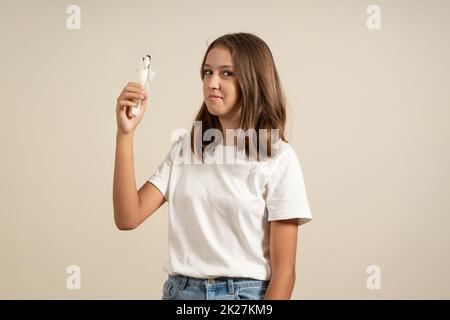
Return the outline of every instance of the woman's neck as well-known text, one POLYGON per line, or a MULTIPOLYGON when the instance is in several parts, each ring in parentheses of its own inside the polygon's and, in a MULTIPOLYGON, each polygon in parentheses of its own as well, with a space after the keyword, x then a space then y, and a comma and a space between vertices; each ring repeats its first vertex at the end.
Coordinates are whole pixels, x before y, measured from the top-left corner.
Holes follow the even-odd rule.
POLYGON ((234 114, 230 117, 219 117, 219 120, 221 124, 222 129, 223 143, 225 145, 234 145, 234 141, 230 140, 231 141, 227 141, 226 136, 227 129, 233 129, 233 136, 232 134, 233 137, 236 132, 234 132, 234 129, 235 130, 239 128, 240 114, 240 110, 234 114))

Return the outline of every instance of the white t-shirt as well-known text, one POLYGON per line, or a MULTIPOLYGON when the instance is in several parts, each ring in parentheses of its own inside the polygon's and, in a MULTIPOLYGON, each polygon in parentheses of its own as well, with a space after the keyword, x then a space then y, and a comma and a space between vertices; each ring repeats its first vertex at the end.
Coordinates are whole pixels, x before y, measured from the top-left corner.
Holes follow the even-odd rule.
MULTIPOLYGON (((230 164, 218 161, 202 164, 187 163, 183 159, 183 150, 190 147, 190 134, 186 133, 172 144, 170 151, 148 181, 154 184, 166 198, 169 206, 169 258, 162 269, 171 275, 182 275, 199 278, 232 277, 244 277, 262 280, 269 280, 271 275, 269 249, 269 221, 298 218, 298 225, 308 222, 312 218, 307 198, 301 167, 295 152, 289 144, 280 140, 279 147, 271 158, 258 162, 252 161, 230 164)), ((238 151, 235 147, 221 145, 215 146, 215 152, 205 152, 205 158, 222 160, 224 154, 233 155, 235 151, 242 156, 244 150, 238 151)))

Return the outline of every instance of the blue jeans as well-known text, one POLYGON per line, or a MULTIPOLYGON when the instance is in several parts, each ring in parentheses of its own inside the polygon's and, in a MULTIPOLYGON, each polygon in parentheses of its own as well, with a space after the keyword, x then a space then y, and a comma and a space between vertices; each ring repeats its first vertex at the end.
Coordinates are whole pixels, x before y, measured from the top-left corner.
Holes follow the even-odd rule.
POLYGON ((163 300, 263 300, 266 291, 269 284, 269 280, 260 280, 248 278, 242 278, 222 277, 211 279, 207 279, 195 278, 182 275, 170 275, 163 285, 163 300))

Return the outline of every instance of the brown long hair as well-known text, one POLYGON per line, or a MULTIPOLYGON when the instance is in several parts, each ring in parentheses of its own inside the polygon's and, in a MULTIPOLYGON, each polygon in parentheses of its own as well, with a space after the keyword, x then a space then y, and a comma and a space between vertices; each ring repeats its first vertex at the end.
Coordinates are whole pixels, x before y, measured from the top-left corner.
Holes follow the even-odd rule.
MULTIPOLYGON (((255 129, 257 133, 261 129, 266 129, 268 133, 261 145, 259 133, 255 141, 251 141, 258 151, 258 146, 264 145, 267 149, 267 153, 270 157, 272 153, 272 140, 271 129, 278 129, 279 139, 288 142, 285 138, 286 108, 286 101, 272 54, 267 44, 261 38, 249 33, 234 33, 224 35, 216 39, 208 46, 201 65, 200 73, 202 81, 204 76, 203 69, 209 51, 215 47, 222 46, 228 49, 232 57, 236 77, 238 83, 239 99, 237 103, 241 110, 241 116, 239 128, 243 130, 255 129)), ((208 129, 217 129, 223 131, 218 117, 208 111, 204 101, 194 121, 201 121, 202 126, 201 135, 208 129)), ((194 124, 191 130, 191 149, 194 153, 194 124)), ((213 142, 202 140, 202 156, 205 147, 213 142)), ((245 140, 245 150, 247 157, 249 153, 249 142, 245 140)))

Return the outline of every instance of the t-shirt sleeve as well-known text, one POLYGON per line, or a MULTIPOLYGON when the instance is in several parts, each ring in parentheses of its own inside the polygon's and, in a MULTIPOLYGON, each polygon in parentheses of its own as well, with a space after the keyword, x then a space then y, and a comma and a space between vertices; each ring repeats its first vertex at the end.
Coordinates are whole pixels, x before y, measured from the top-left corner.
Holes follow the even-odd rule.
POLYGON ((174 155, 177 150, 178 144, 179 146, 180 138, 178 140, 172 143, 170 150, 166 155, 163 160, 154 172, 147 180, 157 187, 164 196, 167 201, 169 196, 168 192, 170 177, 174 155))
POLYGON ((275 161, 274 167, 267 183, 267 188, 266 205, 268 213, 268 221, 280 220, 298 218, 298 225, 304 224, 312 219, 311 213, 307 197, 303 175, 300 163, 294 149, 287 143, 286 148, 275 161))

